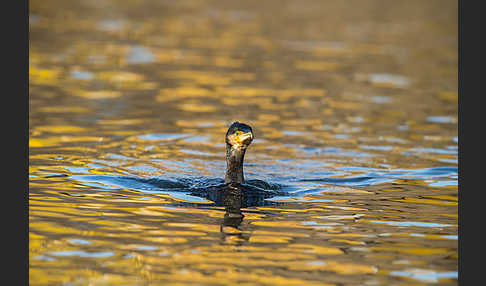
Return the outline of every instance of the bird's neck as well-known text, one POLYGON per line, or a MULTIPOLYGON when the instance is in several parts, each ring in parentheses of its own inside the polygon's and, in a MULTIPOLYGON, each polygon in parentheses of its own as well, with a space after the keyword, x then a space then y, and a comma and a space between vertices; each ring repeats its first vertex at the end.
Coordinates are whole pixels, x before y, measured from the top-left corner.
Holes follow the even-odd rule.
POLYGON ((242 184, 244 183, 243 164, 244 157, 246 149, 240 148, 233 148, 231 145, 227 144, 226 149, 226 171, 225 182, 227 183, 232 182, 242 184))

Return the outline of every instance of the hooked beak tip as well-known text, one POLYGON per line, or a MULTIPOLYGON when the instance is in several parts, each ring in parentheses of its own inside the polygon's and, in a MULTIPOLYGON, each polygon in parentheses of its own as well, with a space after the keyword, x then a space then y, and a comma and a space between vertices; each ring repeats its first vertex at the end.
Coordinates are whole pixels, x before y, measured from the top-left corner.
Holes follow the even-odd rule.
POLYGON ((250 132, 246 133, 245 133, 239 136, 239 141, 242 143, 250 143, 253 139, 253 134, 250 132))

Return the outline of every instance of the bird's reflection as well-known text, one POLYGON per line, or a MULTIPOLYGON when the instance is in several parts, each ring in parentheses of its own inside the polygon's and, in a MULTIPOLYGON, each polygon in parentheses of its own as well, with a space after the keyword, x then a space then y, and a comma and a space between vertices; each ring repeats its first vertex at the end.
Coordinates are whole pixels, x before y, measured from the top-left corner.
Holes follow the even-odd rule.
POLYGON ((216 206, 225 206, 225 214, 220 229, 224 243, 238 244, 249 240, 249 232, 240 229, 244 216, 241 209, 249 207, 268 205, 274 205, 279 203, 268 201, 266 199, 271 198, 280 194, 281 192, 265 190, 248 185, 235 183, 228 183, 209 188, 194 190, 191 194, 213 201, 216 206))
POLYGON ((233 244, 234 243, 239 244, 245 241, 249 240, 248 233, 240 229, 240 226, 243 220, 244 216, 241 209, 246 201, 245 198, 245 191, 241 187, 235 186, 228 186, 221 194, 222 202, 225 207, 225 214, 223 220, 221 224, 220 231, 224 242, 233 244))

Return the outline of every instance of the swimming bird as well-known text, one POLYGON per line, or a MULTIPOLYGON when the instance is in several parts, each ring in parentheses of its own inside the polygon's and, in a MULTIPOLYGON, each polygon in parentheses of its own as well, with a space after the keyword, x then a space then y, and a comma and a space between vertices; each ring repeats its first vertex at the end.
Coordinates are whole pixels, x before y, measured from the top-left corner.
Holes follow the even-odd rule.
POLYGON ((226 148, 226 166, 225 179, 223 184, 194 188, 192 188, 190 194, 208 199, 212 201, 217 205, 236 208, 270 204, 266 199, 284 194, 276 190, 280 188, 280 185, 273 185, 261 180, 255 179, 245 181, 243 168, 244 164, 244 157, 247 150, 254 138, 253 129, 247 124, 236 121, 231 124, 228 129, 225 136, 226 148))
POLYGON ((254 137, 252 129, 249 125, 237 121, 232 123, 227 132, 225 137, 226 145, 226 168, 225 183, 233 183, 244 184, 244 177, 243 166, 244 158, 246 150, 251 143, 254 137))

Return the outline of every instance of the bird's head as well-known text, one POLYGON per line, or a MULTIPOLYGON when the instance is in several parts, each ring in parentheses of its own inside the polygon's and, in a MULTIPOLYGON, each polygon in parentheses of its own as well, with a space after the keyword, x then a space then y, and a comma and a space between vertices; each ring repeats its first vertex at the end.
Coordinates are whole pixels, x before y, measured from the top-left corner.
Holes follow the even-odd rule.
POLYGON ((237 122, 233 122, 229 128, 226 134, 226 143, 231 146, 235 149, 246 149, 251 143, 254 137, 252 129, 249 125, 243 123, 237 122))

